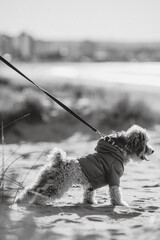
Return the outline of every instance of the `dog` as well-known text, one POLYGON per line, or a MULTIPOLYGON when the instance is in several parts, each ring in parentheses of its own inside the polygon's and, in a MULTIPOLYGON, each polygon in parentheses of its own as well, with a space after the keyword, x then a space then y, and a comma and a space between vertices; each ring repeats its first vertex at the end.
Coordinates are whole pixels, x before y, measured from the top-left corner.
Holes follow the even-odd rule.
POLYGON ((74 158, 69 158, 63 150, 55 148, 48 156, 48 162, 43 167, 35 179, 33 183, 20 192, 15 201, 17 204, 22 203, 49 204, 53 203, 56 199, 60 199, 66 191, 75 184, 79 184, 83 186, 84 191, 83 200, 84 204, 95 204, 95 190, 106 185, 109 185, 109 197, 112 205, 120 205, 128 207, 130 206, 123 200, 122 192, 120 186, 120 178, 123 174, 124 170, 124 165, 130 161, 130 159, 140 162, 147 159, 147 155, 151 155, 155 150, 148 144, 149 138, 146 130, 138 125, 134 125, 127 130, 128 131, 115 132, 100 138, 93 154, 74 158))

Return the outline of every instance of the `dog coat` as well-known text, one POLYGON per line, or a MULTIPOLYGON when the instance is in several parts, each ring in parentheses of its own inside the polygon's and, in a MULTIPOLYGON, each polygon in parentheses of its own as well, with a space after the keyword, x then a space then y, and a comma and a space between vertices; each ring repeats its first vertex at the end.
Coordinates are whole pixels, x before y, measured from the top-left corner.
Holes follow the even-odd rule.
POLYGON ((82 170, 90 182, 92 186, 93 189, 96 189, 102 187, 106 185, 113 186, 119 186, 120 184, 120 178, 123 174, 124 170, 123 161, 123 156, 119 149, 118 148, 107 141, 105 139, 101 138, 98 142, 96 147, 95 150, 96 152, 80 158, 78 159, 82 170))

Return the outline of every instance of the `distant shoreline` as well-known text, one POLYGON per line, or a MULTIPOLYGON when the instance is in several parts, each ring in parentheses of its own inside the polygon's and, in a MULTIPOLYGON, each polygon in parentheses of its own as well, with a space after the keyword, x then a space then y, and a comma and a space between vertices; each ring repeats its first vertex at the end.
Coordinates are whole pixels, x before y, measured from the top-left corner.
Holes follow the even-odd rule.
MULTIPOLYGON (((54 83, 54 81, 62 82, 69 82, 77 84, 92 85, 101 87, 105 87, 109 84, 120 84, 133 86, 156 87, 154 88, 160 87, 160 62, 145 62, 141 63, 133 62, 128 63, 124 62, 120 62, 94 63, 58 63, 44 62, 26 63, 14 62, 12 63, 31 78, 35 80, 42 85, 48 83, 54 83)), ((11 79, 11 81, 17 81, 25 85, 28 84, 22 78, 7 67, 1 64, 0 69, 0 77, 11 79), (18 80, 21 79, 21 82, 18 80)))

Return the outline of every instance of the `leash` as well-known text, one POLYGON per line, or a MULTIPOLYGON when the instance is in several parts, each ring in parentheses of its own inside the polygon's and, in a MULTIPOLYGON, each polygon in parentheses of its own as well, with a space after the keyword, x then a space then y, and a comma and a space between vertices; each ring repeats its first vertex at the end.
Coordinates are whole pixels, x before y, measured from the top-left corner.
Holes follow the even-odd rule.
POLYGON ((31 83, 44 93, 51 99, 54 101, 68 112, 76 118, 87 126, 102 137, 104 137, 104 134, 102 133, 98 130, 92 126, 86 121, 83 119, 76 113, 64 104, 50 93, 46 90, 38 85, 25 75, 18 69, 5 59, 1 56, 0 55, 0 60, 4 63, 9 67, 15 71, 22 76, 31 83))

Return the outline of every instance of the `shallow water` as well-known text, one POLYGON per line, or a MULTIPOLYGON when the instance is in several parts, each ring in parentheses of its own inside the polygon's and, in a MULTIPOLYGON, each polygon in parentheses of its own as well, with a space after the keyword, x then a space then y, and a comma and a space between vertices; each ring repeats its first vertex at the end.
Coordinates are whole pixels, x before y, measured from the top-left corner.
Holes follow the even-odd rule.
MULTIPOLYGON (((45 63, 20 63, 12 63, 20 70, 29 77, 38 82, 36 83, 43 83, 47 81, 54 82, 54 79, 58 79, 60 81, 67 81, 73 82, 77 84, 90 84, 102 86, 102 83, 104 86, 110 83, 123 84, 137 85, 144 86, 160 87, 160 62, 144 62, 138 63, 134 62, 126 63, 121 62, 113 63, 45 63)), ((0 76, 3 76, 18 80, 21 79, 23 85, 26 81, 20 76, 14 72, 6 66, 0 62, 0 76)))

